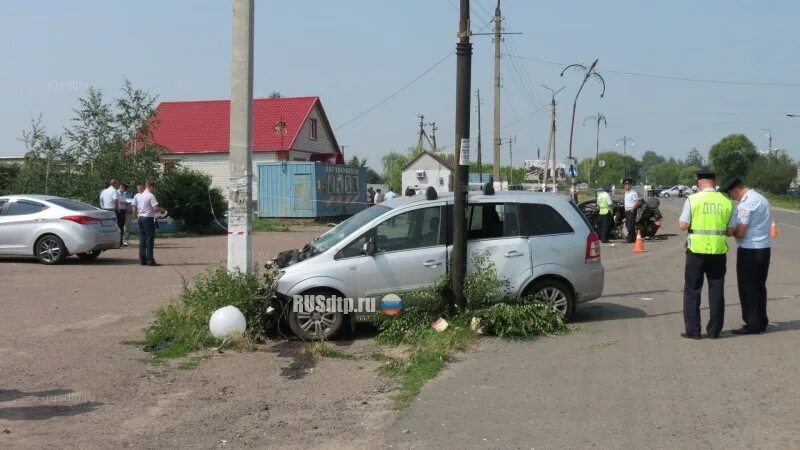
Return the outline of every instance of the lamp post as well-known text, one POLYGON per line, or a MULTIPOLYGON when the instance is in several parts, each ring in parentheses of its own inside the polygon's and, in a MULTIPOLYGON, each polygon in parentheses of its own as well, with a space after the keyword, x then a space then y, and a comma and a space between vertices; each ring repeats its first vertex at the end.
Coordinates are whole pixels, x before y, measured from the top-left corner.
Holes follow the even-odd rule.
POLYGON ((606 117, 600 113, 595 114, 597 115, 587 116, 582 123, 584 127, 586 123, 586 120, 591 119, 595 121, 597 125, 596 144, 596 155, 594 165, 596 167, 599 157, 599 133, 600 123, 602 122, 607 129, 607 124, 606 117))
POLYGON ((768 144, 767 153, 769 156, 772 152, 772 134, 771 130, 767 129, 761 129, 761 131, 765 131, 768 138, 768 144))
MULTIPOLYGON (((573 104, 572 118, 571 123, 569 149, 569 158, 571 164, 573 155, 572 151, 576 106, 578 98, 586 82, 591 78, 598 80, 602 85, 602 92, 600 98, 604 97, 605 89, 605 83, 603 77, 594 70, 599 60, 597 58, 588 68, 581 64, 573 64, 568 66, 563 69, 560 75, 563 77, 564 73, 569 69, 573 68, 584 71, 584 76, 581 84, 576 94, 573 104)), ((575 182, 574 177, 570 177, 572 186, 573 187, 572 192, 575 192, 574 186, 575 182)), ((577 202, 577 194, 575 194, 573 200, 577 202)))
POLYGON ((623 157, 624 167, 624 178, 628 178, 627 167, 627 147, 628 143, 635 146, 635 139, 630 137, 624 136, 618 140, 616 145, 618 148, 621 142, 623 146, 623 151, 624 159, 623 157))

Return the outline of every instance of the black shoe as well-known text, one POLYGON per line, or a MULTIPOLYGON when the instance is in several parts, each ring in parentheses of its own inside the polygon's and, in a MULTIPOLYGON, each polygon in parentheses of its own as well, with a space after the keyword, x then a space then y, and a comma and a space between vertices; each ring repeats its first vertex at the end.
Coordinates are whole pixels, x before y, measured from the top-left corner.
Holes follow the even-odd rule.
POLYGON ((155 262, 152 262, 146 265, 150 266, 161 266, 161 265, 155 262))
POLYGON ((739 329, 733 330, 732 331, 733 333, 739 335, 759 334, 762 332, 748 329, 745 325, 739 329))
POLYGON ((696 335, 685 333, 681 333, 680 336, 684 338, 691 339, 700 340, 701 338, 701 336, 700 335, 696 335))
POLYGON ((148 264, 144 262, 141 262, 140 265, 143 266, 147 266, 148 264))

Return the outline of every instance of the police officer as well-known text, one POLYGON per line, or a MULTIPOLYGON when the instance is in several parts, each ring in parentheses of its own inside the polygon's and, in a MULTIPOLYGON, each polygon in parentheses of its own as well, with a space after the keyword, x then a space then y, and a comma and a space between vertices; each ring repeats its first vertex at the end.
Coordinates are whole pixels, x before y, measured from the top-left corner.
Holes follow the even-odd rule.
POLYGON ((739 202, 736 208, 736 227, 729 232, 729 236, 734 236, 738 244, 736 269, 739 295, 742 311, 742 316, 745 326, 732 331, 736 334, 758 334, 766 331, 768 323, 767 310, 767 295, 766 284, 771 256, 771 244, 770 229, 772 220, 769 202, 764 196, 745 185, 741 179, 735 178, 720 186, 720 192, 725 192, 734 200, 739 202))
POLYGON ((636 230, 635 226, 636 218, 636 209, 639 198, 637 192, 632 187, 632 178, 626 178, 623 183, 624 189, 625 190, 624 197, 625 220, 626 222, 627 236, 626 243, 634 243, 636 240, 636 230))
POLYGON ((613 204, 609 191, 611 190, 610 185, 605 185, 602 189, 598 190, 596 203, 598 207, 598 220, 600 239, 602 243, 609 243, 608 236, 610 227, 611 211, 613 204))
POLYGON ((704 277, 708 279, 710 315, 706 328, 709 337, 717 338, 722 330, 724 319, 724 280, 726 271, 727 235, 735 224, 732 203, 727 197, 715 190, 716 178, 715 173, 707 169, 701 169, 696 172, 699 192, 688 197, 684 205, 678 224, 681 231, 688 231, 685 271, 684 302, 683 308, 685 331, 681 336, 692 339, 701 339, 700 302, 704 277))

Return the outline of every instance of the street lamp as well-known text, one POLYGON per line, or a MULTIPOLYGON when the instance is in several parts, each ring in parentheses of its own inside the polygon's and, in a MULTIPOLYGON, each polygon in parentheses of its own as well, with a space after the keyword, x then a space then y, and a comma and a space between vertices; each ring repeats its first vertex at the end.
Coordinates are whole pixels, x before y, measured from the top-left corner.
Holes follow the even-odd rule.
POLYGON ((761 129, 761 131, 765 131, 767 136, 768 136, 768 146, 767 153, 768 155, 772 153, 772 134, 771 130, 767 129, 761 129))
MULTIPOLYGON (((572 163, 572 151, 574 127, 576 108, 578 98, 585 84, 589 78, 593 78, 599 81, 602 85, 602 92, 600 98, 604 97, 605 89, 605 82, 601 75, 596 72, 595 68, 599 60, 597 58, 588 68, 581 64, 573 64, 568 66, 563 69, 560 75, 563 77, 566 71, 571 68, 575 68, 584 71, 584 78, 576 94, 573 107, 570 133, 569 154, 570 163, 572 163)), ((572 192, 575 192, 574 186, 575 182, 574 177, 571 177, 572 188, 573 186, 572 192)), ((574 199, 577 203, 577 194, 574 194, 574 199)))
POLYGON ((596 156, 594 164, 596 166, 598 162, 599 156, 599 129, 601 121, 607 129, 607 124, 606 117, 600 113, 598 113, 595 115, 587 116, 583 122, 583 127, 586 123, 586 120, 590 119, 595 120, 597 125, 596 146, 596 156))
POLYGON ((630 137, 624 136, 618 140, 616 145, 618 148, 621 142, 623 145, 624 159, 623 157, 624 167, 624 178, 628 178, 627 169, 627 147, 628 143, 635 146, 635 139, 630 137))

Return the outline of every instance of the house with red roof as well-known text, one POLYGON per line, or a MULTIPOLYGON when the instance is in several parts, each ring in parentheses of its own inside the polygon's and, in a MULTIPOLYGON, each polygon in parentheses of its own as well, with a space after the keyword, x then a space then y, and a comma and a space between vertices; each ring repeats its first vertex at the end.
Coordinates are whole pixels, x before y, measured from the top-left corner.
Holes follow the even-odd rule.
MULTIPOLYGON (((162 102, 157 108, 149 124, 150 141, 166 150, 165 169, 175 162, 185 167, 208 173, 212 178, 213 185, 219 187, 226 196, 229 180, 230 100, 212 100, 208 101, 192 101, 162 102)), ((257 193, 257 164, 270 161, 308 161, 343 164, 343 157, 326 114, 318 97, 293 97, 289 98, 254 98, 252 115, 253 125, 252 139, 253 155, 253 194, 255 200, 257 193)))

